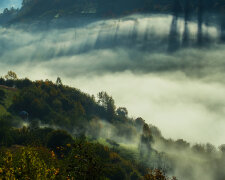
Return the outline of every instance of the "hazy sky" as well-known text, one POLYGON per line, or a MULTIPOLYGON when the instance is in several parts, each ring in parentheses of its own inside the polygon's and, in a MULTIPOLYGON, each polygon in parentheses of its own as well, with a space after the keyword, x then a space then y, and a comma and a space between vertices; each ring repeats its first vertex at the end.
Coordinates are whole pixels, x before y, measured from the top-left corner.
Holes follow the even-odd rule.
POLYGON ((6 8, 14 7, 15 8, 20 8, 22 0, 0 0, 0 12, 1 12, 6 8))

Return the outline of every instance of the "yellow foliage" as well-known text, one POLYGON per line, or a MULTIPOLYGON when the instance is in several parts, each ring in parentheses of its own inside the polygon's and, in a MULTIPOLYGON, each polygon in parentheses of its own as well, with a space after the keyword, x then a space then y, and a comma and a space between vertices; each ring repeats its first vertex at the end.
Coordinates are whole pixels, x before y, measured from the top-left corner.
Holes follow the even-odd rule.
MULTIPOLYGON (((59 173, 59 169, 56 169, 53 164, 48 166, 44 159, 41 159, 40 156, 37 151, 33 148, 22 148, 18 154, 14 152, 13 154, 9 151, 6 152, 3 159, 3 163, 1 168, 0 169, 0 179, 12 180, 17 179, 55 179, 56 177, 59 173)), ((55 156, 52 152, 52 158, 55 158, 55 156)))

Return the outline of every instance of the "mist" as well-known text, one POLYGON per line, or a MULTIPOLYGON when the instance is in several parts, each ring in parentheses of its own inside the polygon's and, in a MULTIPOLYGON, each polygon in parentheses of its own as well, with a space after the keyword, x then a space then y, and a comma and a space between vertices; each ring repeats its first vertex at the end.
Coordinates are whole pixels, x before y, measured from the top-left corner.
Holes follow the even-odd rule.
MULTIPOLYGON (((217 43, 219 34, 216 26, 210 26, 206 28, 212 40, 208 47, 195 48, 194 41, 196 40, 197 26, 194 22, 189 22, 189 29, 193 46, 186 48, 181 48, 169 54, 167 50, 169 42, 170 25, 172 21, 172 16, 158 15, 134 15, 119 19, 101 20, 73 28, 57 29, 51 28, 44 31, 32 28, 25 30, 18 26, 0 29, 0 44, 1 48, 0 55, 0 68, 1 74, 5 74, 8 70, 13 70, 21 77, 28 77, 32 79, 49 79, 54 81, 58 76, 62 78, 64 83, 77 87, 84 91, 95 95, 102 90, 106 91, 114 97, 118 106, 126 106, 133 117, 143 117, 146 121, 159 127, 167 138, 183 138, 192 142, 210 142, 216 145, 224 143, 223 138, 224 132, 224 99, 223 95, 224 89, 224 45, 217 43)), ((180 18, 178 22, 178 30, 180 35, 184 30, 184 21, 180 18)))
MULTIPOLYGON (((130 117, 136 118, 141 116, 147 123, 158 127, 166 138, 183 139, 193 144, 198 143, 210 143, 216 146, 224 144, 225 128, 225 99, 224 95, 225 89, 224 71, 225 45, 219 41, 220 33, 216 24, 203 25, 202 32, 207 38, 207 45, 199 47, 197 43, 198 24, 194 21, 188 22, 189 41, 184 48, 182 44, 187 25, 183 19, 179 18, 174 23, 174 17, 170 15, 136 15, 121 18, 102 20, 92 19, 86 23, 78 23, 75 27, 54 28, 58 25, 53 22, 50 28, 37 27, 36 25, 19 24, 0 28, 0 72, 2 76, 10 70, 15 71, 20 78, 28 77, 33 80, 46 79, 55 81, 57 77, 61 78, 64 84, 78 88, 85 92, 95 95, 101 91, 105 91, 115 99, 117 107, 127 107, 130 117), (175 32, 177 38, 175 43, 170 41, 175 32)), ((186 149, 182 152, 176 149, 166 149, 158 141, 153 145, 158 152, 166 152, 173 162, 175 175, 181 179, 199 179, 200 175, 207 180, 212 180, 215 176, 215 165, 204 167, 205 163, 209 162, 210 158, 194 153, 190 149, 186 149), (186 167, 194 174, 187 173, 186 167), (183 165, 179 166, 182 158, 183 165)), ((100 136, 109 138, 121 143, 126 143, 137 147, 140 136, 139 133, 133 143, 116 136, 115 128, 101 120, 101 124, 104 130, 100 132, 100 136)), ((217 158, 222 155, 217 152, 213 159, 217 158)))

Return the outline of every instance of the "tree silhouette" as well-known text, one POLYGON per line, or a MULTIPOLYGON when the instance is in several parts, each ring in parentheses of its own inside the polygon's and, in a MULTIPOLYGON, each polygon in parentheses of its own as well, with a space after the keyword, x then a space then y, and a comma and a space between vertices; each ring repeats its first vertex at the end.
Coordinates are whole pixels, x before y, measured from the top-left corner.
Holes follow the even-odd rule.
POLYGON ((56 84, 57 85, 59 86, 62 85, 62 81, 60 77, 57 77, 56 84))
POLYGON ((8 71, 7 75, 5 75, 5 79, 8 80, 17 80, 18 78, 16 73, 12 71, 8 71))
POLYGON ((203 0, 198 0, 198 27, 197 40, 197 44, 198 46, 202 46, 203 44, 203 34, 202 30, 203 18, 203 8, 204 8, 203 4, 203 0))
POLYGON ((220 20, 220 38, 221 42, 225 42, 225 1, 221 0, 217 3, 217 7, 219 8, 220 20))
POLYGON ((190 18, 189 15, 190 17, 190 2, 189 0, 185 0, 184 15, 184 30, 182 42, 182 46, 184 47, 188 47, 189 45, 189 35, 188 22, 190 18))
POLYGON ((177 50, 178 48, 179 50, 180 44, 178 26, 177 22, 178 20, 178 16, 181 11, 181 5, 179 0, 174 0, 173 3, 173 17, 170 29, 169 38, 168 50, 169 52, 173 52, 177 50))
POLYGON ((152 148, 151 149, 151 144, 153 140, 152 134, 150 129, 148 125, 145 123, 143 126, 143 130, 140 141, 139 148, 141 158, 145 158, 145 157, 149 158, 150 157, 150 153, 152 148))
POLYGON ((116 106, 115 108, 115 103, 112 97, 110 96, 105 92, 100 92, 98 95, 99 100, 98 101, 99 104, 105 109, 107 113, 107 117, 110 122, 114 117, 115 113, 116 106))

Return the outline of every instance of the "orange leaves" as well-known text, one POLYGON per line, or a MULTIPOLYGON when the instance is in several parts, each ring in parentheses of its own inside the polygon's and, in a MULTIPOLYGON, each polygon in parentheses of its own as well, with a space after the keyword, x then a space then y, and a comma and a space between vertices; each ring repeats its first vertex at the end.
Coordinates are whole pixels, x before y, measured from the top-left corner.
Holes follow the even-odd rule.
POLYGON ((60 171, 59 168, 57 168, 54 173, 54 175, 58 175, 60 171))

